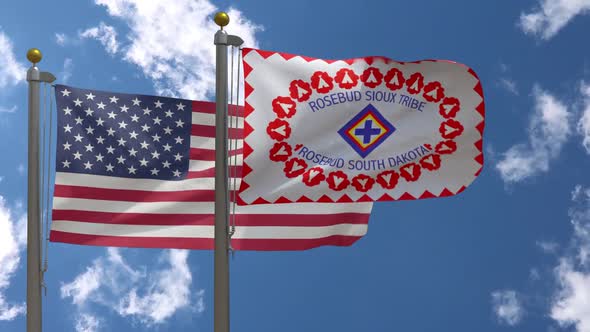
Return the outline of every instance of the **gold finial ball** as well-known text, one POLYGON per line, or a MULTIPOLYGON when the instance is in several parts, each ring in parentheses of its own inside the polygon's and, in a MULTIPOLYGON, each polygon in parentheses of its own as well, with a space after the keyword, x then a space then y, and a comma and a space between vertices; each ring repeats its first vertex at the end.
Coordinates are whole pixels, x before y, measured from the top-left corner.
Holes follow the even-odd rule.
POLYGON ((36 48, 31 48, 33 49, 29 49, 27 53, 27 59, 34 64, 38 63, 40 62, 42 58, 42 54, 40 50, 36 48))
POLYGON ((228 14, 225 12, 219 12, 215 14, 214 20, 216 24, 222 28, 228 25, 230 20, 228 14))

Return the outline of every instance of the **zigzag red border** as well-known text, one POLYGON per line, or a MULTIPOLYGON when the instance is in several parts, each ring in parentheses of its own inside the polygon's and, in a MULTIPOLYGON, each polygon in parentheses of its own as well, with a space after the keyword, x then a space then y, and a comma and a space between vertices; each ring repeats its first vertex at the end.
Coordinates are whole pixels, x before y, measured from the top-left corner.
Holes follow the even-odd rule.
MULTIPOLYGON (((244 72, 245 100, 244 129, 243 156, 242 179, 237 199, 238 205, 249 205, 241 199, 240 194, 251 186, 244 180, 246 176, 252 172, 252 168, 245 161, 254 150, 246 143, 245 138, 253 132, 253 128, 248 123, 247 118, 255 110, 248 102, 248 97, 254 90, 252 86, 246 81, 246 77, 251 73, 253 69, 245 60, 245 56, 251 52, 256 52, 265 59, 275 54, 280 56, 287 61, 297 57, 304 59, 308 62, 315 61, 320 61, 330 64, 336 61, 343 61, 350 65, 357 61, 365 61, 369 66, 376 60, 380 60, 387 64, 393 62, 401 64, 418 64, 422 62, 448 62, 460 65, 466 67, 471 75, 476 78, 477 82, 473 89, 482 99, 480 104, 474 109, 482 116, 482 121, 474 127, 481 134, 481 139, 474 143, 475 147, 481 153, 473 159, 482 166, 474 174, 477 179, 483 170, 484 161, 483 146, 483 134, 485 126, 485 101, 483 93, 483 89, 479 77, 473 69, 463 64, 448 60, 427 59, 409 62, 396 61, 387 57, 379 56, 372 56, 339 60, 328 60, 280 52, 268 51, 250 48, 242 48, 242 55, 244 72)), ((366 194, 355 201, 345 194, 335 201, 326 195, 324 195, 315 201, 303 195, 294 201, 282 196, 272 202, 259 197, 250 204, 290 203, 313 202, 318 202, 333 203, 340 202, 344 203, 359 202, 412 200, 430 198, 447 197, 459 194, 467 188, 463 186, 454 193, 445 187, 438 196, 426 190, 419 196, 415 197, 407 192, 403 193, 397 200, 386 193, 374 201, 366 194)))

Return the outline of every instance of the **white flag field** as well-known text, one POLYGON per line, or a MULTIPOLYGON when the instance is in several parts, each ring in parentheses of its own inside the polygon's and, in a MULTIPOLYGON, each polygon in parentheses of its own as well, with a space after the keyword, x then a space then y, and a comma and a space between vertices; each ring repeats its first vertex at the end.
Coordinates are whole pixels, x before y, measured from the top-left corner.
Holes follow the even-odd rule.
POLYGON ((343 60, 326 60, 254 49, 243 49, 245 85, 244 163, 239 197, 240 204, 255 204, 305 202, 348 202, 406 200, 450 196, 460 193, 474 181, 483 168, 484 99, 481 84, 475 72, 464 64, 443 60, 427 60, 412 62, 399 62, 383 57, 371 57, 343 60))

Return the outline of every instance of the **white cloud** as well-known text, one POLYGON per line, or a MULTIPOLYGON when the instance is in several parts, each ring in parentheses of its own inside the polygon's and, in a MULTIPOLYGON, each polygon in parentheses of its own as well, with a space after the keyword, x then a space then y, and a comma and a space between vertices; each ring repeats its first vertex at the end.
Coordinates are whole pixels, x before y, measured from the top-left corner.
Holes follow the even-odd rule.
POLYGON ((16 112, 17 108, 17 107, 15 104, 13 107, 7 108, 0 106, 0 113, 12 113, 16 112))
POLYGON ((590 0, 539 0, 539 6, 529 13, 521 13, 519 24, 522 30, 527 34, 538 36, 545 40, 552 38, 567 24, 576 16, 586 14, 590 11, 590 0))
POLYGON ((79 33, 79 38, 86 38, 95 39, 99 41, 104 46, 106 51, 110 54, 116 54, 119 48, 119 44, 117 40, 117 33, 114 27, 107 25, 103 22, 100 22, 99 26, 90 28, 84 31, 79 33))
POLYGON ((24 165, 24 164, 20 163, 22 164, 19 164, 17 168, 17 173, 18 171, 19 175, 25 175, 26 171, 27 171, 24 165))
POLYGON ((20 217, 15 222, 13 211, 8 207, 4 198, 0 195, 0 321, 5 320, 12 320, 25 312, 25 303, 13 304, 9 303, 5 297, 4 292, 10 285, 10 280, 14 275, 20 263, 20 254, 26 243, 26 217, 20 217))
POLYGON ((77 332, 94 332, 99 330, 100 324, 98 318, 90 314, 82 314, 77 318, 75 327, 76 331, 77 332))
POLYGON ((536 244, 541 250, 545 253, 551 254, 557 252, 557 251, 559 248, 559 244, 555 242, 547 241, 537 241, 536 244))
POLYGON ((496 167, 504 181, 508 183, 512 183, 521 181, 543 172, 548 172, 552 160, 558 157, 571 132, 570 123, 571 114, 565 104, 549 93, 535 86, 533 93, 535 100, 535 111, 530 120, 528 131, 529 139, 528 143, 515 145, 503 154, 503 158, 497 163, 496 167))
MULTIPOLYGON (((191 301, 194 292, 191 288, 192 277, 187 260, 189 251, 177 250, 168 250, 163 253, 159 261, 164 267, 160 269, 153 269, 146 273, 146 267, 138 268, 132 268, 125 260, 118 249, 108 248, 106 256, 97 259, 72 281, 61 286, 61 298, 69 298, 78 308, 79 314, 76 322, 88 322, 83 326, 90 326, 93 321, 98 325, 98 319, 91 313, 92 305, 100 305, 112 310, 122 317, 131 317, 147 325, 161 324, 180 310, 193 308, 191 301), (87 316, 93 319, 85 318, 87 316)), ((200 295, 196 300, 196 311, 201 312, 199 305, 204 295, 203 290, 196 290, 200 295)))
POLYGON ((500 87, 501 87, 510 93, 514 95, 519 95, 519 92, 515 81, 508 78, 501 78, 499 81, 499 83, 500 87))
MULTIPOLYGON (((120 19, 126 23, 130 30, 127 36, 130 43, 124 46, 123 59, 138 66, 149 79, 153 80, 157 94, 202 100, 213 95, 215 84, 215 47, 213 43, 213 37, 218 28, 211 19, 217 9, 209 0, 180 0, 172 2, 158 2, 134 0, 95 0, 96 4, 104 6, 110 15, 120 19)), ((227 32, 239 36, 245 41, 244 46, 257 47, 255 33, 262 28, 248 20, 239 10, 232 9, 228 11, 231 21, 227 32)))
POLYGON ((17 61, 13 52, 13 48, 12 41, 0 29, 0 88, 2 88, 11 85, 15 85, 25 80, 26 76, 26 69, 24 65, 17 61))
POLYGON ((64 61, 63 69, 61 73, 59 74, 61 83, 62 81, 65 85, 71 77, 72 76, 73 66, 73 60, 70 58, 66 58, 64 61))
POLYGON ((578 131, 583 137, 583 145, 589 155, 590 153, 590 84, 583 82, 581 84, 581 91, 583 102, 583 108, 582 115, 578 123, 578 131))
POLYGON ((503 290, 501 291, 496 291, 491 294, 492 298, 493 309, 495 314, 499 321, 508 325, 513 326, 517 325, 521 320, 523 316, 524 312, 521 302, 518 297, 516 292, 512 290, 503 290))
POLYGON ((69 42, 69 38, 65 34, 61 33, 55 33, 55 35, 56 43, 61 46, 63 46, 67 43, 69 42))
POLYGON ((590 332, 590 190, 577 185, 572 195, 572 199, 576 204, 570 211, 571 222, 574 227, 574 234, 571 243, 571 251, 567 252, 561 257, 559 265, 555 269, 555 273, 558 283, 556 294, 551 304, 550 316, 562 326, 575 325, 577 332, 590 332))

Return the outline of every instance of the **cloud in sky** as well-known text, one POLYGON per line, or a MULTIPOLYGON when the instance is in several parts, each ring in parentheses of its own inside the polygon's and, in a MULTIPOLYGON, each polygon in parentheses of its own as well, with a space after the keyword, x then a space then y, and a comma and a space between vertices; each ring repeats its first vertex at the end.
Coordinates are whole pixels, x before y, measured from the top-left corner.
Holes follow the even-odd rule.
MULTIPOLYGON (((112 55, 116 53, 119 48, 119 44, 117 40, 117 33, 114 27, 107 25, 102 21, 98 26, 87 29, 79 33, 79 37, 83 39, 95 39, 99 41, 104 47, 107 52, 112 55)), ((60 43, 58 37, 58 44, 60 43)))
POLYGON ((582 143, 587 153, 590 154, 590 85, 582 81, 580 89, 583 101, 582 115, 579 121, 577 126, 578 132, 582 135, 583 139, 582 143))
POLYGON ((70 299, 77 308, 79 313, 76 319, 76 327, 81 326, 77 331, 93 331, 91 327, 100 325, 100 321, 92 312, 92 305, 100 305, 112 310, 122 317, 131 317, 148 326, 163 323, 177 312, 184 309, 192 309, 201 313, 205 309, 198 305, 204 295, 203 289, 195 291, 198 296, 195 304, 190 301, 195 299, 195 292, 191 289, 192 277, 187 260, 189 251, 179 250, 165 250, 159 260, 160 265, 165 265, 159 269, 153 267, 148 271, 146 267, 132 268, 125 260, 117 248, 107 248, 107 255, 97 259, 72 281, 61 285, 61 297, 70 299))
MULTIPOLYGON (((215 48, 213 44, 213 37, 218 28, 212 21, 212 17, 218 9, 208 0, 180 0, 172 2, 158 2, 134 0, 95 0, 96 4, 105 7, 109 15, 122 20, 130 29, 127 36, 130 43, 122 46, 123 59, 138 66, 146 76, 153 81, 157 94, 193 99, 204 100, 208 96, 212 96, 215 88, 215 48)), ((235 9, 230 9, 228 13, 231 19, 230 33, 241 37, 244 41, 244 46, 257 47, 258 44, 254 34, 262 28, 246 18, 243 13, 235 9)))
POLYGON ((554 36, 576 16, 590 13, 590 0, 539 0, 538 6, 528 13, 521 13, 519 24, 520 28, 527 34, 537 36, 547 41, 554 36))
POLYGON ((500 322, 508 325, 513 326, 517 325, 522 319, 524 312, 522 307, 521 302, 516 292, 512 290, 503 290, 499 291, 495 291, 491 294, 494 313, 495 313, 497 318, 500 322))
POLYGON ((70 58, 66 58, 64 61, 63 69, 59 76, 64 84, 67 84, 68 80, 71 78, 73 69, 73 60, 70 58))
POLYGON ((574 227, 574 232, 571 243, 570 250, 561 257, 558 265, 554 270, 558 286, 551 304, 550 316, 562 326, 575 326, 577 332, 590 332, 590 216, 590 190, 577 186, 572 196, 575 205, 570 211, 571 222, 574 227))
POLYGON ((499 86, 510 93, 514 95, 519 95, 519 92, 515 81, 511 79, 507 78, 501 78, 498 82, 499 86))
POLYGON ((13 50, 13 44, 9 37, 0 29, 0 88, 3 88, 7 86, 15 85, 24 81, 26 77, 26 70, 25 66, 16 60, 13 50))
POLYGON ((551 94, 535 86, 533 93, 535 100, 535 110, 530 120, 528 131, 528 143, 513 145, 503 156, 496 166, 503 180, 507 183, 515 183, 549 170, 550 162, 558 157, 571 132, 570 120, 571 114, 566 105, 551 94))
POLYGON ((8 207, 5 198, 0 195, 0 321, 7 320, 12 320, 20 315, 25 313, 25 303, 11 304, 5 297, 4 292, 10 285, 10 280, 14 275, 20 263, 20 255, 22 250, 26 244, 26 218, 24 215, 14 220, 14 212, 8 207))

